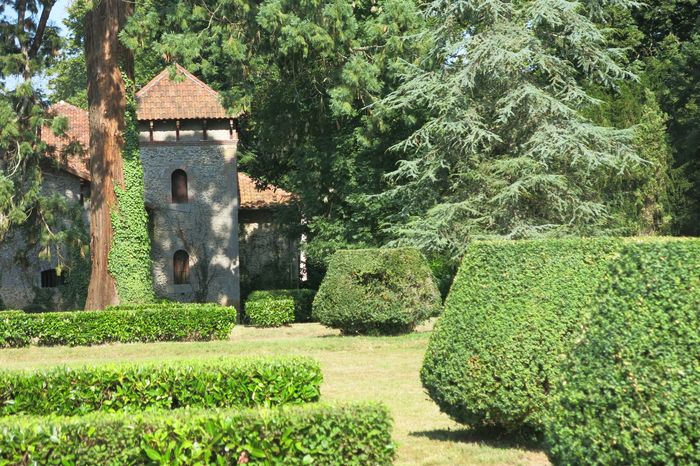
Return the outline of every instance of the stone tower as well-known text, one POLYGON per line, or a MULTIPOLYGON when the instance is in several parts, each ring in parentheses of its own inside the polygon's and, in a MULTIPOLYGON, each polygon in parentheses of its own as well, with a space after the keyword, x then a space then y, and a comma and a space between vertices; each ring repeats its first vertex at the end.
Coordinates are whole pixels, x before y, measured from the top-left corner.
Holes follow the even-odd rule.
POLYGON ((207 301, 236 306, 240 305, 238 226, 239 199, 237 181, 236 151, 238 139, 236 116, 228 113, 221 103, 217 93, 182 67, 177 64, 174 77, 167 68, 137 93, 140 151, 144 173, 146 206, 151 230, 155 290, 158 295, 180 301, 207 301))

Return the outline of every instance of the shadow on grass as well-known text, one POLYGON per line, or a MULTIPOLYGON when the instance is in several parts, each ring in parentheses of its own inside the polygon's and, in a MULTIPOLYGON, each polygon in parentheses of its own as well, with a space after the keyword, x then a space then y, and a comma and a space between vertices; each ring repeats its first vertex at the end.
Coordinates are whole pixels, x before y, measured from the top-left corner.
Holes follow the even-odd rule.
POLYGON ((423 431, 418 431, 410 432, 409 435, 413 437, 421 437, 436 441, 451 442, 476 443, 495 448, 506 449, 517 449, 535 451, 541 451, 543 447, 541 438, 533 432, 515 432, 498 429, 476 428, 470 428, 466 427, 461 429, 438 429, 423 431))

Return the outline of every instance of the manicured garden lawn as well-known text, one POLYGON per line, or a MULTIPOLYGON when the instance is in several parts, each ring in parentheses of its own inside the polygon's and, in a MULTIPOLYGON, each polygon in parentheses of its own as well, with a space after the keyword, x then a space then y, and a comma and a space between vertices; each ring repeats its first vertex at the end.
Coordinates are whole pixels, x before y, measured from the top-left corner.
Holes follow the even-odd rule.
POLYGON ((475 434, 453 422, 439 411, 423 391, 418 375, 429 336, 429 325, 417 333, 400 337, 340 337, 333 331, 316 324, 297 324, 280 329, 259 329, 237 326, 229 341, 198 343, 119 344, 90 347, 36 347, 0 350, 0 368, 26 368, 48 365, 97 362, 102 361, 129 361, 180 358, 198 358, 222 356, 299 354, 313 357, 321 362, 325 380, 322 389, 322 400, 380 400, 389 406, 395 420, 394 437, 399 444, 397 464, 448 465, 549 465, 545 454, 515 444, 507 439, 490 438, 475 434))

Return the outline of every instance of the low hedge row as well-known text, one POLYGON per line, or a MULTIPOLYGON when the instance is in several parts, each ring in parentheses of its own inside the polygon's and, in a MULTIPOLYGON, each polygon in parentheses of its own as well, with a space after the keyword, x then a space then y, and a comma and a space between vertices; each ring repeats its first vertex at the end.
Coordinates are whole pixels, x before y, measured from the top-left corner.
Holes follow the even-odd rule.
POLYGON ((260 290, 252 292, 248 297, 246 301, 246 306, 250 302, 271 297, 285 297, 293 299, 294 303, 294 322, 299 323, 313 322, 312 313, 312 306, 315 294, 315 291, 310 289, 278 289, 276 290, 260 290))
POLYGON ((700 464, 700 307, 700 240, 660 239, 628 245, 611 268, 612 281, 598 291, 600 296, 588 330, 581 343, 573 349, 563 366, 564 378, 557 383, 546 433, 550 455, 557 465, 681 465, 700 464))
POLYGON ((181 307, 196 308, 206 306, 215 306, 215 304, 197 303, 189 303, 174 301, 169 301, 165 302, 159 302, 139 304, 124 304, 108 306, 104 310, 147 310, 169 308, 181 307))
POLYGON ((274 408, 269 410, 215 411, 182 410, 169 412, 154 411, 142 414, 107 414, 99 413, 70 418, 41 417, 37 418, 11 417, 0 420, 0 463, 55 465, 75 464, 88 465, 160 464, 177 465, 210 464, 252 464, 387 465, 392 463, 395 449, 391 439, 391 420, 387 409, 380 405, 370 404, 324 405, 309 404, 300 406, 274 408))
POLYGON ((212 304, 213 305, 192 305, 139 310, 115 309, 100 311, 81 311, 35 314, 3 313, 0 317, 0 347, 21 347, 33 344, 42 346, 63 345, 90 345, 117 342, 198 341, 228 338, 236 319, 236 309, 212 304))
POLYGON ((278 327, 294 322, 294 299, 287 297, 268 296, 260 299, 248 300, 246 303, 245 310, 247 318, 252 325, 263 327, 278 327))
POLYGON ((238 360, 178 361, 140 364, 69 367, 60 367, 30 371, 0 371, 0 415, 28 414, 39 415, 45 414, 76 415, 96 411, 138 411, 148 408, 174 409, 184 407, 268 406, 289 403, 318 402, 322 375, 319 364, 311 359, 295 357, 278 358, 251 358, 238 360))
POLYGON ((617 239, 583 239, 477 242, 469 246, 446 301, 444 311, 430 339, 421 373, 422 382, 431 397, 441 409, 458 421, 469 425, 510 429, 529 427, 540 430, 553 385, 559 374, 561 355, 566 354, 581 336, 592 311, 598 285, 609 280, 609 262, 619 255, 624 241, 617 239))

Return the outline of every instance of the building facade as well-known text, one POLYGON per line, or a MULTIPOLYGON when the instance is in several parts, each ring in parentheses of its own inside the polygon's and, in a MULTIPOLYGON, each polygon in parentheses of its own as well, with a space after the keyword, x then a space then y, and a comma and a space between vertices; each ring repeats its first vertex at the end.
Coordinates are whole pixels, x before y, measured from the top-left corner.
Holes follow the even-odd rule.
MULTIPOLYGON (((254 289, 297 286, 299 271, 299 245, 275 219, 274 212, 294 203, 292 194, 272 186, 260 190, 251 178, 237 171, 238 116, 229 114, 221 104, 218 94, 182 67, 175 65, 176 73, 164 70, 136 94, 140 152, 145 181, 145 206, 148 213, 152 250, 154 288, 157 295, 171 300, 210 302, 236 306, 240 305, 242 280, 247 291, 254 289)), ((66 137, 58 138, 48 133, 43 137, 50 146, 55 167, 45 170, 45 188, 68 196, 71 202, 88 205, 83 193, 89 192, 89 162, 85 156, 89 142, 87 112, 62 102, 52 107, 52 111, 69 119, 69 128, 66 137), (66 149, 83 148, 80 154, 65 155, 66 149), (61 185, 54 187, 53 178, 63 180, 61 185)), ((23 247, 21 243, 7 241, 0 248, 0 259, 9 273, 0 274, 0 295, 6 308, 26 308, 41 288, 56 288, 56 306, 61 308, 61 279, 41 281, 47 270, 56 269, 56 264, 33 257, 20 265, 12 254, 23 247)))

